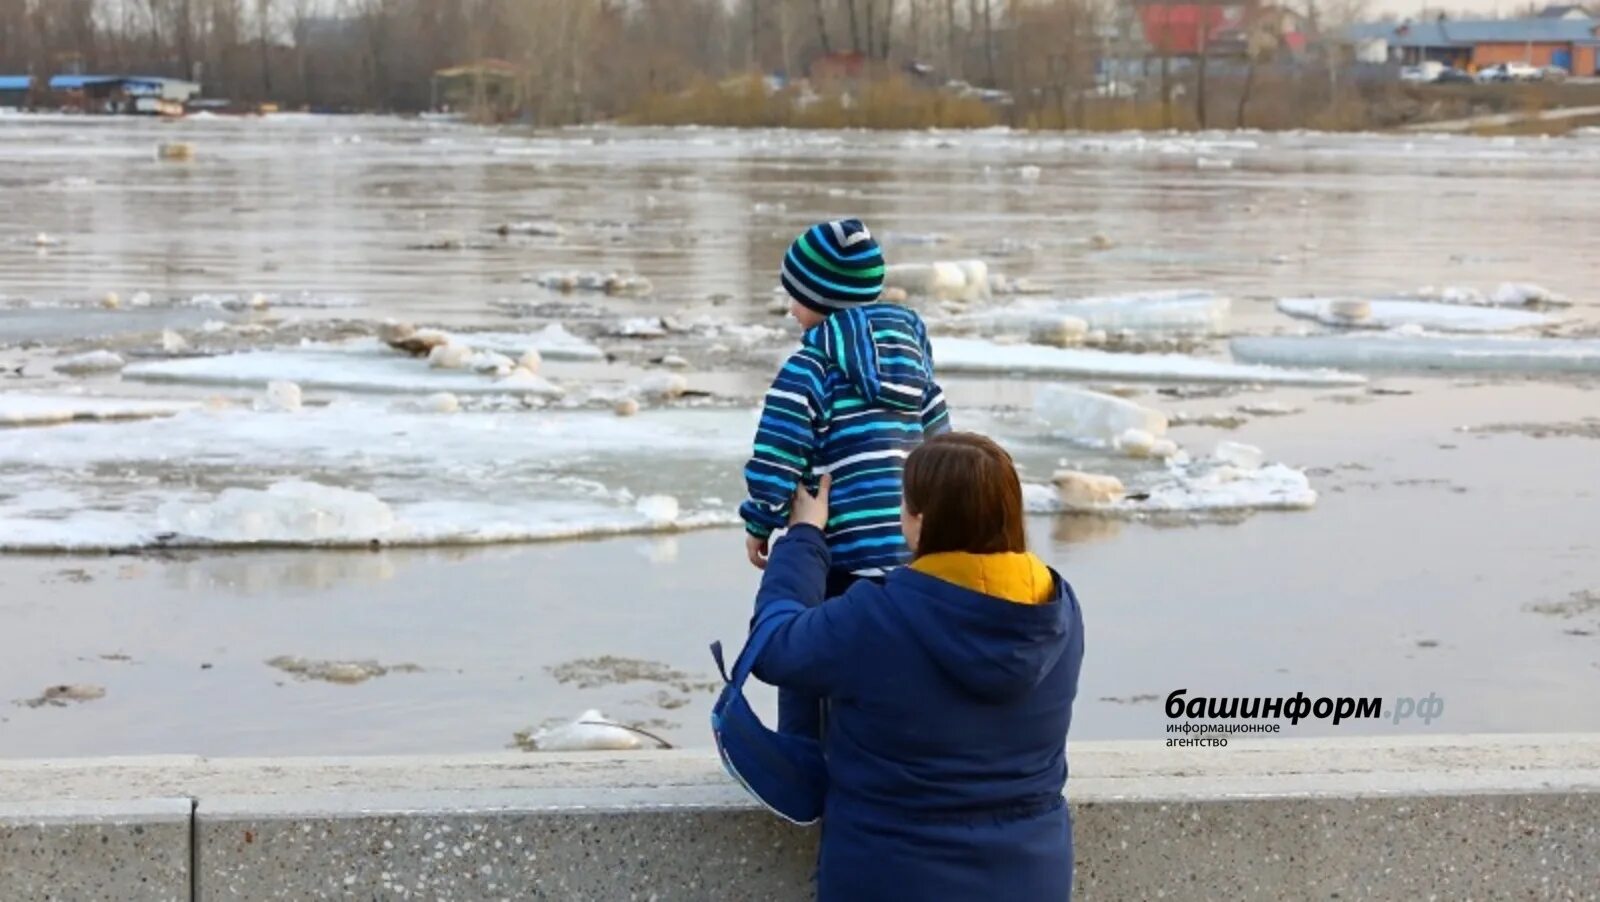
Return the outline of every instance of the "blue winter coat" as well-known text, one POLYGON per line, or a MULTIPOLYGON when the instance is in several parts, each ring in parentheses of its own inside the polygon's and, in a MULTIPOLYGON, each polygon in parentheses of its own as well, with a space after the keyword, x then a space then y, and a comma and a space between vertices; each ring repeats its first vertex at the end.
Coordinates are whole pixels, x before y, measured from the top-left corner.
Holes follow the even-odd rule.
POLYGON ((1063 795, 1067 772, 1065 746, 1083 653, 1082 612, 1068 584, 1053 572, 1055 600, 1041 605, 1017 604, 977 592, 911 569, 894 570, 882 584, 858 582, 842 596, 823 601, 830 552, 819 529, 796 526, 773 548, 755 605, 789 610, 791 621, 778 630, 755 668, 756 677, 780 687, 824 695, 830 702, 824 745, 830 781, 824 816, 818 878, 819 902, 914 900, 921 902, 1066 900, 1070 897, 1072 866, 1071 826, 1063 795))

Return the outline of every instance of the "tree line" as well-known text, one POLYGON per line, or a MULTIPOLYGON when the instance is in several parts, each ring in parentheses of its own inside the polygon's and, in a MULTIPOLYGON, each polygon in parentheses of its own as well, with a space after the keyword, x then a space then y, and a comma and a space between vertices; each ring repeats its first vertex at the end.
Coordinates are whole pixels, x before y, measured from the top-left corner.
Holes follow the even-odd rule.
MULTIPOLYGON (((1247 79, 1235 71, 1209 87, 1203 56, 1198 70, 1161 57, 1140 39, 1134 0, 0 0, 0 71, 46 75, 69 71, 151 74, 196 80, 208 96, 329 110, 419 111, 436 102, 434 72, 482 58, 504 60, 516 70, 519 114, 540 125, 582 122, 634 115, 662 98, 681 97, 755 72, 805 76, 816 59, 841 55, 880 76, 934 86, 955 80, 1007 93, 1010 102, 994 108, 994 118, 1016 124, 1085 125, 1107 105, 1096 102, 1118 88, 1100 60, 1139 60, 1146 93, 1138 99, 1144 118, 1127 126, 1233 125, 1249 103, 1270 107, 1274 88, 1255 68, 1275 65, 1282 51, 1271 33, 1249 36, 1247 79)), ((1283 100, 1284 109, 1324 108, 1335 101, 1338 85, 1319 75, 1298 88, 1325 94, 1313 105, 1283 100)))

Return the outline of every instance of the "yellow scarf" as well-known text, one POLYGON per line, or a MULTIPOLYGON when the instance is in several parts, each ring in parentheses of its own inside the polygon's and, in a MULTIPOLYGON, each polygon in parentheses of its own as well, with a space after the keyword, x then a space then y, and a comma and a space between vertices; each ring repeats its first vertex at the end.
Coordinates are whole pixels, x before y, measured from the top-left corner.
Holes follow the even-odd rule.
POLYGON ((921 556, 910 566, 914 570, 983 594, 1020 604, 1033 605, 1048 603, 1055 595, 1054 579, 1047 566, 1034 554, 1009 552, 979 555, 965 552, 943 552, 921 556))

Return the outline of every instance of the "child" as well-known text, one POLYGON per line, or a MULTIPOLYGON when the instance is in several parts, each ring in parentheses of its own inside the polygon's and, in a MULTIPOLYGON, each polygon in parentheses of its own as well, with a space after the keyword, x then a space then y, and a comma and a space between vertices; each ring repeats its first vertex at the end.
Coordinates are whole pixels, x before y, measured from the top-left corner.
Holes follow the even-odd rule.
MULTIPOLYGON (((795 487, 831 473, 831 508, 825 531, 833 565, 827 577, 827 597, 837 596, 858 578, 878 579, 909 560, 910 553, 901 533, 901 475, 906 456, 926 438, 950 429, 942 392, 933 379, 931 352, 924 324, 911 309, 877 302, 883 286, 884 264, 880 248, 862 222, 852 219, 815 225, 795 239, 782 262, 781 283, 791 298, 790 313, 805 329, 800 348, 788 357, 767 393, 752 456, 744 471, 750 497, 739 508, 746 527, 747 555, 754 566, 764 569, 770 533, 787 525, 795 487)), ((780 691, 779 731, 816 736, 820 731, 820 706, 814 698, 780 691)))

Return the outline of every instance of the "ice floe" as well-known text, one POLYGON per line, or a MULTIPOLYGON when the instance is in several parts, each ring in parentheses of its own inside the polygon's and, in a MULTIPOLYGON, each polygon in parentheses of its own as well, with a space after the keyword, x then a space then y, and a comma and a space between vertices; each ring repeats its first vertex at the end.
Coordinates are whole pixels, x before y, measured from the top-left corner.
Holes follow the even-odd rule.
MULTIPOLYGON (((216 356, 139 362, 125 368, 123 378, 147 382, 260 387, 279 381, 295 382, 305 389, 358 392, 427 394, 444 391, 477 395, 509 394, 558 399, 565 393, 560 387, 536 375, 515 379, 496 379, 493 375, 457 368, 439 369, 412 358, 397 354, 376 339, 358 339, 340 344, 310 344, 295 348, 254 351, 216 356)), ((461 362, 499 363, 488 359, 468 357, 461 362)), ((506 376, 515 368, 507 367, 506 376)))
POLYGON ((650 294, 653 289, 651 282, 644 277, 632 274, 616 272, 609 273, 595 272, 559 271, 525 276, 522 280, 537 284, 547 289, 564 293, 579 292, 591 292, 622 296, 642 296, 650 294))
POLYGON ((1142 478, 1126 486, 1114 477, 1070 471, 1056 473, 1053 487, 1031 484, 1026 488, 1025 501, 1031 513, 1084 513, 1115 517, 1137 517, 1143 515, 1200 515, 1263 510, 1301 510, 1313 507, 1318 497, 1304 472, 1283 464, 1260 465, 1259 459, 1240 447, 1223 449, 1223 456, 1196 461, 1175 461, 1162 471, 1142 478))
POLYGON ((0 430, 0 549, 32 550, 279 545, 367 546, 514 542, 703 528, 737 523, 732 506, 710 499, 738 494, 738 465, 748 453, 751 419, 749 410, 651 411, 623 419, 606 412, 433 414, 402 411, 383 405, 341 402, 284 416, 241 407, 189 410, 162 421, 111 425, 72 423, 41 430, 0 430))
POLYGON ((1278 309, 1287 315, 1335 326, 1368 329, 1389 329, 1411 326, 1442 332, 1479 333, 1506 332, 1537 328, 1554 324, 1556 320, 1542 313, 1495 307, 1477 307, 1422 301, 1380 299, 1286 298, 1277 302, 1278 309))
POLYGON ((1259 336, 1234 338, 1231 345, 1233 355, 1240 360, 1279 366, 1334 367, 1357 370, 1525 372, 1536 373, 1600 373, 1600 340, 1538 338, 1446 336, 1390 332, 1371 335, 1310 336, 1259 336))
MULTIPOLYGON (((642 731, 614 723, 598 710, 587 710, 573 722, 517 734, 518 744, 526 749, 546 752, 623 751, 639 749, 652 737, 642 731)), ((660 739, 650 744, 663 744, 660 739)))
POLYGON ((0 426, 37 426, 79 421, 125 420, 167 417, 198 406, 194 402, 129 399, 60 394, 40 394, 8 392, 0 394, 0 426))
POLYGON ((1487 295, 1475 288, 1458 286, 1426 286, 1413 293, 1410 298, 1462 305, 1511 307, 1530 306, 1565 306, 1571 303, 1569 299, 1540 285, 1529 283, 1506 282, 1499 285, 1487 295))
POLYGON ((909 296, 951 301, 973 301, 987 299, 991 293, 991 279, 987 262, 980 260, 961 260, 926 263, 904 263, 887 266, 885 274, 885 287, 905 291, 909 296))
POLYGON ((76 376, 98 375, 118 372, 124 369, 126 362, 119 354, 104 350, 96 350, 54 361, 51 365, 55 371, 62 374, 76 376))
POLYGON ((1172 290, 1110 296, 1067 299, 1033 298, 958 318, 957 322, 965 323, 996 334, 1028 335, 1064 317, 1083 322, 1085 330, 1122 330, 1213 333, 1222 328, 1230 309, 1230 299, 1207 291, 1172 290))
POLYGON ((1061 386, 1045 386, 1040 388, 1035 398, 1034 411, 1053 433, 1081 442, 1107 447, 1115 444, 1129 431, 1142 433, 1153 441, 1165 434, 1169 422, 1161 412, 1125 399, 1081 388, 1061 386))
POLYGON ((977 339, 938 337, 932 343, 937 370, 948 373, 1000 374, 1019 373, 1037 376, 1057 376, 1071 378, 1113 378, 1144 381, 1303 385, 1357 385, 1366 383, 1363 376, 1330 370, 1292 369, 1225 362, 1174 354, 1126 354, 1084 349, 1065 349, 1031 345, 1010 345, 977 339))

